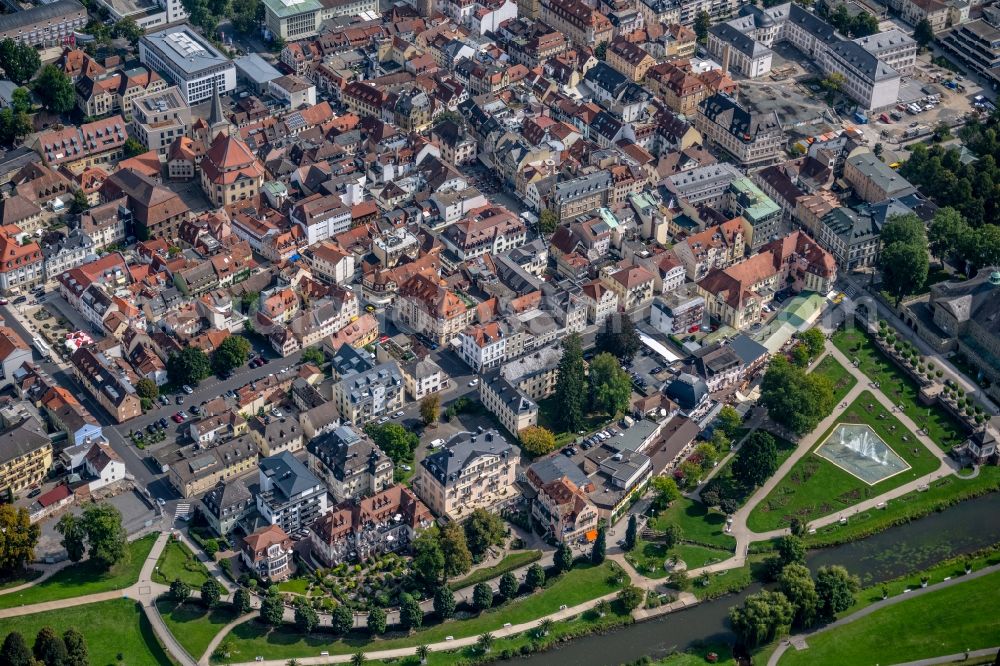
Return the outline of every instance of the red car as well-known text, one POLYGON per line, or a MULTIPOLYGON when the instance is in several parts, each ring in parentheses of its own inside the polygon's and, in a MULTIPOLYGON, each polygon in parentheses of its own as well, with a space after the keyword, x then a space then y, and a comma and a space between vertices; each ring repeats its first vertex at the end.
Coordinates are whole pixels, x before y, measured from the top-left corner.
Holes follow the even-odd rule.
POLYGON ((180 412, 176 412, 171 418, 177 423, 181 423, 185 420, 184 419, 180 412))

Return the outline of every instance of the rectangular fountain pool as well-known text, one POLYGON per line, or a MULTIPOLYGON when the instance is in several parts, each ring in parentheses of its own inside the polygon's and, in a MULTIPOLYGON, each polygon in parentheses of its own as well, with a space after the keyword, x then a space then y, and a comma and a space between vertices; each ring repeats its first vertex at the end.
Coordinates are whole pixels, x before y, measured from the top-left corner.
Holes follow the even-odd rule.
POLYGON ((815 453, 868 484, 873 485, 907 470, 911 467, 883 441, 870 426, 860 424, 840 423, 820 446, 816 449, 815 453))

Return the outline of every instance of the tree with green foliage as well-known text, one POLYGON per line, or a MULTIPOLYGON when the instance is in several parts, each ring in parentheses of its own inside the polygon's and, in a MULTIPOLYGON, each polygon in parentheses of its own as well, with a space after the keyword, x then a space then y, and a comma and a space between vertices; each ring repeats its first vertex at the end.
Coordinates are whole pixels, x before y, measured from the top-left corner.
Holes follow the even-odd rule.
POLYGON ((135 20, 130 17, 116 21, 112 29, 112 33, 115 37, 122 38, 128 41, 133 48, 135 48, 139 40, 144 34, 145 30, 137 24, 135 20))
POLYGON ((545 209, 540 212, 538 225, 540 233, 548 235, 555 232, 558 226, 558 217, 551 209, 545 209))
POLYGON ((310 363, 319 367, 320 367, 326 363, 326 357, 323 351, 319 347, 307 347, 303 350, 300 358, 303 363, 310 363))
POLYGON ((0 110, 0 144, 7 146, 12 146, 25 136, 30 134, 33 129, 31 119, 27 112, 17 110, 10 107, 0 110))
POLYGON ((16 41, 10 38, 5 38, 0 43, 0 66, 4 71, 7 78, 19 86, 26 84, 32 77, 41 65, 40 55, 32 45, 16 41))
POLYGON ((386 455, 396 463, 409 462, 413 460, 414 454, 420 442, 418 435, 395 422, 388 422, 381 425, 372 420, 364 427, 364 431, 386 455))
POLYGON ((150 401, 156 400, 159 395, 159 388, 153 379, 143 378, 136 381, 135 385, 136 393, 141 399, 146 399, 150 401))
POLYGON ((522 451, 532 457, 536 457, 548 454, 556 448, 556 442, 554 434, 549 430, 540 426, 529 426, 521 430, 518 434, 522 451))
POLYGON ((411 595, 405 594, 402 599, 399 612, 400 626, 407 631, 417 629, 422 625, 423 619, 423 613, 418 602, 411 595))
POLYGON ((461 128, 464 124, 464 117, 458 112, 448 110, 444 110, 435 115, 433 119, 433 126, 435 127, 445 122, 451 122, 461 128))
POLYGON ((597 351, 611 354, 622 362, 631 362, 642 346, 642 342, 634 323, 628 314, 613 314, 605 319, 604 325, 595 338, 595 346, 597 351))
POLYGON ((454 615, 456 608, 456 603, 453 592, 447 585, 442 585, 435 590, 433 597, 433 607, 436 614, 443 620, 449 619, 454 615))
POLYGON ((595 541, 592 547, 591 556, 591 562, 595 565, 600 565, 606 560, 606 530, 604 526, 599 527, 595 541))
POLYGON ((248 35, 256 33, 264 17, 264 8, 263 3, 259 0, 231 0, 229 15, 231 16, 233 26, 241 33, 248 35))
POLYGON ((426 396, 421 400, 419 408, 422 422, 426 426, 430 426, 438 421, 440 414, 441 399, 439 394, 433 393, 426 396))
POLYGON ((525 586, 529 591, 533 591, 544 585, 546 578, 546 574, 544 568, 540 565, 534 562, 528 569, 525 578, 525 586))
POLYGON ((965 262, 970 273, 986 267, 1000 265, 1000 226, 993 224, 985 224, 975 229, 970 229, 959 238, 959 254, 965 262))
POLYGON ((658 475, 652 479, 651 484, 654 494, 653 502, 654 510, 659 511, 663 511, 673 502, 681 498, 681 493, 675 480, 668 476, 658 475))
POLYGON ((622 369, 617 358, 609 353, 604 352, 597 355, 592 361, 589 368, 589 375, 591 406, 593 411, 604 413, 614 418, 623 413, 628 409, 631 397, 631 380, 627 372, 622 369))
POLYGON ((793 365, 799 368, 807 368, 811 360, 810 358, 808 348, 802 344, 798 344, 790 351, 790 358, 793 365))
POLYGON ((787 630, 795 616, 795 610, 791 603, 781 592, 762 591, 746 598, 742 605, 730 608, 729 617, 734 631, 744 646, 751 648, 770 642, 787 630))
POLYGON ((605 61, 607 59, 608 41, 602 41, 595 47, 594 51, 594 55, 597 59, 601 61, 605 61))
POLYGON ((384 609, 377 606, 373 606, 368 609, 367 620, 367 628, 370 634, 374 636, 385 633, 387 626, 387 615, 384 609))
POLYGON ((557 574, 561 574, 571 570, 573 563, 573 555, 569 545, 564 542, 559 545, 554 556, 554 564, 557 574))
POLYGON ((834 406, 833 388, 829 379, 824 376, 813 373, 807 374, 800 368, 795 367, 782 356, 777 356, 771 362, 761 384, 761 403, 767 408, 769 417, 798 435, 802 435, 813 430, 834 406))
POLYGON ((483 582, 476 584, 473 590, 473 607, 479 612, 489 609, 492 605, 493 599, 493 592, 491 587, 488 583, 483 582))
POLYGON ((176 386, 185 385, 194 386, 211 375, 211 364, 207 355, 200 349, 196 347, 186 347, 178 353, 171 354, 167 361, 167 371, 170 382, 176 386))
POLYGON ((367 657, 363 651, 359 651, 352 654, 351 661, 351 666, 363 666, 367 661, 367 657))
POLYGON ((717 416, 718 425, 717 428, 721 428, 730 439, 734 439, 742 425, 742 418, 736 410, 736 409, 729 405, 727 405, 722 408, 717 416))
POLYGON ((621 608, 624 612, 629 613, 640 607, 644 600, 645 596, 645 591, 630 583, 624 586, 619 592, 616 599, 621 608))
POLYGON ((88 544, 88 559, 104 569, 109 569, 118 564, 126 564, 131 559, 127 541, 127 533, 122 524, 122 516, 119 510, 110 503, 103 502, 88 505, 82 512, 82 520, 88 544))
POLYGON ((179 578, 175 578, 171 583, 169 587, 169 595, 174 602, 178 604, 187 600, 192 592, 191 586, 179 578))
POLYGON ((252 347, 249 341, 245 337, 238 335, 228 335, 213 352, 211 358, 212 370, 218 375, 226 374, 244 365, 247 361, 252 347))
POLYGON ((472 555, 469 549, 465 531, 459 523, 449 522, 440 528, 440 537, 439 541, 444 558, 445 566, 444 571, 446 577, 452 577, 464 574, 470 570, 472 565, 472 555))
POLYGON ((412 548, 413 552, 412 568, 417 578, 427 590, 435 589, 444 580, 445 558, 439 540, 439 531, 433 527, 422 532, 414 539, 412 548))
POLYGON ((10 666, 34 666, 34 657, 22 634, 16 631, 12 631, 6 635, 0 650, 0 663, 10 666))
POLYGON ((418 645, 415 651, 415 655, 418 659, 421 665, 426 665, 430 651, 429 647, 424 644, 418 645))
POLYGON ((334 633, 343 635, 352 630, 354 625, 354 618, 353 611, 346 605, 340 603, 333 611, 331 615, 331 627, 334 633))
POLYGON ((56 531, 62 535, 62 539, 60 543, 67 552, 69 559, 73 562, 80 562, 83 558, 86 552, 86 531, 84 528, 82 520, 73 514, 67 513, 60 518, 55 527, 56 531))
POLYGON ((73 194, 73 199, 70 205, 70 214, 80 214, 89 209, 90 205, 87 194, 81 189, 76 189, 73 194))
POLYGON ((68 656, 68 652, 63 638, 50 626, 45 626, 37 633, 33 649, 33 653, 36 660, 45 666, 64 666, 68 656))
POLYGON ((951 207, 942 207, 936 211, 927 231, 927 238, 930 254, 938 260, 943 269, 946 260, 958 251, 962 237, 969 232, 969 227, 961 213, 951 207))
POLYGON ((218 604, 221 599, 223 588, 214 578, 210 578, 202 584, 200 591, 200 597, 203 605, 208 608, 212 608, 218 604))
POLYGON ((698 43, 703 44, 707 43, 708 35, 708 31, 711 26, 711 15, 706 11, 702 10, 697 14, 694 25, 695 32, 698 43))
POLYGON ((22 570, 27 563, 34 560, 34 549, 40 537, 40 528, 37 523, 33 524, 30 519, 30 515, 26 507, 18 507, 11 504, 0 504, 0 552, 0 574, 8 575, 14 572, 22 570))
POLYGON ((819 600, 818 609, 819 615, 827 620, 832 620, 835 616, 851 607, 855 602, 854 595, 860 588, 860 582, 858 577, 851 575, 844 567, 837 565, 822 567, 817 571, 815 586, 819 600))
POLYGON ((506 528, 502 520, 498 515, 480 507, 474 510, 470 516, 463 524, 469 550, 475 559, 480 559, 490 547, 502 545, 506 536, 506 528))
POLYGON ((740 483, 746 487, 753 488, 760 486, 775 472, 778 466, 777 453, 777 445, 773 436, 765 431, 759 430, 750 435, 736 454, 732 464, 732 475, 740 483))
MULTIPOLYGON (((719 456, 719 451, 711 442, 702 442, 696 446, 692 457, 697 457, 699 460, 699 464, 703 471, 707 471, 713 468, 719 456)), ((725 436, 722 432, 717 433, 724 440, 725 436)))
POLYGON ((665 549, 669 550, 673 548, 680 542, 683 537, 683 530, 678 524, 672 523, 665 527, 659 540, 665 549))
POLYGON ((926 245, 926 232, 924 223, 916 214, 910 213, 908 214, 896 214, 889 217, 878 236, 884 247, 898 242, 909 244, 926 245))
POLYGON ((510 572, 505 572, 500 578, 498 584, 498 594, 503 601, 507 601, 515 597, 519 588, 519 584, 514 574, 510 572))
POLYGON ((563 341, 563 353, 558 365, 556 388, 553 401, 557 408, 555 419, 559 427, 565 432, 575 432, 583 426, 587 399, 586 380, 586 371, 583 359, 581 340, 578 333, 572 333, 563 341))
POLYGON ((283 622, 284 608, 282 599, 276 588, 271 588, 261 601, 260 610, 260 620, 265 624, 274 627, 280 626, 283 622))
POLYGON ((819 597, 809 569, 801 564, 789 564, 782 569, 777 579, 779 589, 795 608, 795 624, 800 627, 810 627, 815 619, 819 603, 819 597))
POLYGON ((913 38, 921 49, 925 48, 935 41, 935 36, 933 28, 927 18, 921 18, 914 27, 913 38))
MULTIPOLYGON (((319 618, 317 613, 307 602, 297 603, 294 609, 294 625, 299 633, 307 635, 311 633, 319 625, 319 618)), ((332 626, 337 622, 337 611, 344 606, 338 606, 333 613, 332 626)), ((335 627, 334 631, 338 631, 335 627)))
POLYGON ((637 519, 634 513, 630 514, 622 549, 627 552, 633 550, 637 541, 637 519))
POLYGON ((232 604, 235 612, 239 617, 250 612, 252 608, 252 602, 250 592, 242 587, 238 587, 234 594, 232 604))
POLYGON ((775 542, 775 549, 783 567, 792 564, 800 564, 805 562, 806 548, 804 543, 801 538, 793 535, 784 535, 775 542))
POLYGON ((127 159, 143 154, 148 150, 143 144, 133 137, 129 137, 123 146, 123 157, 127 159))
POLYGON ((807 349, 810 359, 818 358, 825 350, 826 339, 822 331, 817 328, 811 328, 796 335, 800 343, 807 349))
POLYGON ((76 101, 74 86, 68 76, 55 65, 47 64, 42 68, 40 73, 33 83, 32 88, 46 109, 58 115, 67 113, 75 107, 76 101))
POLYGON ((486 632, 478 637, 476 645, 478 650, 483 654, 487 654, 490 652, 495 641, 493 634, 486 632))
POLYGON ((901 242, 895 242, 884 247, 879 258, 883 285, 887 292, 894 297, 896 308, 905 296, 919 289, 926 283, 929 271, 929 260, 925 243, 920 245, 901 242))

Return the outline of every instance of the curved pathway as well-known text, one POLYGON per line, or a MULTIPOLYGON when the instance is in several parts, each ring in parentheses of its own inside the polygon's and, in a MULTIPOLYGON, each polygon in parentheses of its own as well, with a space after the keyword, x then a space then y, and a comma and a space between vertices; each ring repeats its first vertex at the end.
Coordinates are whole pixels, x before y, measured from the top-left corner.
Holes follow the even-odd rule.
MULTIPOLYGON (((795 635, 783 640, 767 662, 767 666, 776 666, 784 653, 790 645, 805 645, 807 637, 852 623, 879 610, 913 598, 966 582, 1000 571, 1000 564, 995 564, 962 576, 931 585, 925 588, 916 588, 905 594, 899 594, 893 597, 878 601, 860 610, 845 617, 807 632, 795 635)), ((925 663, 942 663, 930 661, 925 663)), ((911 662, 915 664, 925 662, 911 662)), ((798 650, 809 649, 805 647, 798 650)))
POLYGON ((42 569, 43 571, 41 575, 25 583, 0 590, 0 596, 14 593, 25 590, 46 580, 62 569, 74 563, 68 559, 61 562, 49 565, 35 565, 30 568, 35 569, 42 569))

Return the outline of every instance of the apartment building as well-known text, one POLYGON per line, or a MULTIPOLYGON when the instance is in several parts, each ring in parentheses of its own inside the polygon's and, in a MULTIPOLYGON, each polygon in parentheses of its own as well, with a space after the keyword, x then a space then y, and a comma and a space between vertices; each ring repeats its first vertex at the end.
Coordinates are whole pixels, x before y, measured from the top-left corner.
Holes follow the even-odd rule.
POLYGON ((850 183, 857 195, 865 201, 874 203, 908 194, 914 190, 913 186, 897 172, 879 159, 870 150, 858 148, 849 155, 844 166, 844 178, 850 183))
POLYGON ((103 352, 97 352, 82 346, 70 356, 74 376, 80 383, 119 424, 142 414, 141 402, 131 382, 103 352))
POLYGON ((532 517, 543 527, 546 536, 550 536, 560 543, 571 543, 583 539, 591 540, 595 537, 600 517, 599 509, 589 500, 588 493, 596 489, 593 481, 572 461, 558 454, 537 461, 529 467, 526 473, 527 482, 537 495, 531 505, 532 517))
POLYGON ((3 225, 0 230, 0 292, 7 294, 30 290, 44 279, 44 256, 40 245, 16 225, 3 225))
POLYGON ((667 335, 682 336, 699 330, 704 323, 705 301, 704 297, 698 294, 693 284, 690 288, 680 289, 656 298, 651 305, 650 314, 650 324, 657 330, 667 335))
POLYGON ((458 338, 460 342, 458 351, 461 358, 477 373, 496 367, 505 361, 507 356, 507 335, 501 322, 493 321, 482 324, 476 324, 463 331, 458 338))
POLYGON ((488 253, 492 255, 501 254, 524 244, 527 238, 527 227, 522 219, 503 207, 489 205, 472 211, 470 215, 447 227, 441 235, 441 239, 446 247, 452 251, 462 261, 467 261, 488 253))
POLYGON ((698 113, 695 117, 695 126, 706 140, 713 142, 735 158, 738 163, 744 167, 766 164, 779 158, 785 138, 776 112, 751 112, 740 106, 734 98, 726 94, 718 94, 704 100, 698 107, 698 113))
POLYGON ((380 493, 393 484, 393 462, 369 437, 348 426, 339 426, 309 441, 307 463, 310 470, 321 479, 337 502, 354 500, 380 493))
POLYGON ((945 50, 959 59, 961 63, 980 74, 985 74, 1000 66, 1000 30, 984 20, 978 19, 957 26, 948 32, 940 39, 940 43, 945 50))
POLYGON ((52 444, 44 426, 36 417, 30 415, 18 422, 8 425, 0 435, 0 493, 18 494, 22 491, 43 481, 51 468, 53 460, 52 444))
POLYGON ((73 35, 74 31, 81 30, 88 22, 87 8, 76 0, 56 0, 55 2, 33 6, 28 9, 17 8, 17 10, 0 15, 0 40, 10 39, 23 44, 48 47, 64 45, 73 35))
POLYGON ((476 509, 498 510, 516 500, 519 494, 515 484, 515 473, 517 450, 498 432, 493 429, 478 433, 464 432, 452 436, 443 448, 427 456, 420 463, 413 485, 417 494, 436 516, 449 520, 461 520, 476 509))
POLYGON ((246 568, 258 578, 269 581, 279 581, 288 577, 291 572, 291 565, 293 554, 293 543, 286 532, 278 525, 270 525, 261 528, 243 538, 241 550, 241 557, 246 568))
POLYGON ((655 278, 648 270, 640 266, 633 266, 614 272, 603 279, 605 285, 617 295, 618 307, 622 312, 630 312, 647 304, 653 299, 655 278))
POLYGON ((332 401, 336 403, 342 420, 349 421, 355 424, 362 425, 381 416, 393 413, 403 405, 405 389, 403 379, 397 363, 388 362, 349 376, 334 384, 332 388, 332 401))
POLYGON ((614 26, 605 15, 580 0, 541 0, 541 20, 565 35, 573 42, 582 46, 596 47, 599 43, 609 43, 614 35, 614 26))
POLYGON ((91 166, 108 167, 122 160, 124 144, 128 138, 125 120, 119 114, 111 117, 76 126, 71 125, 56 129, 49 129, 38 134, 34 148, 42 157, 45 164, 54 167, 64 167, 74 173, 80 173, 91 166))
POLYGON ((130 135, 135 138, 148 149, 156 151, 161 156, 166 155, 169 148, 178 138, 187 136, 191 129, 192 121, 191 110, 177 86, 172 86, 164 90, 137 98, 132 103, 132 116, 130 126, 130 135))
POLYGON ((485 373, 480 379, 479 388, 479 397, 484 407, 495 416, 508 432, 517 433, 528 427, 538 424, 538 406, 536 402, 529 398, 513 383, 508 380, 498 368, 485 373))
POLYGON ((776 237, 779 231, 782 214, 782 209, 746 176, 733 181, 726 199, 727 205, 727 212, 730 216, 741 218, 744 223, 744 239, 750 251, 756 251, 763 245, 776 237))
POLYGON ((267 523, 280 526, 286 533, 292 534, 310 525, 327 510, 327 489, 319 479, 301 462, 287 451, 259 460, 258 485, 256 496, 256 505, 261 518, 267 523))
POLYGON ((717 94, 735 95, 738 89, 736 82, 720 70, 696 71, 689 60, 674 60, 657 64, 649 68, 646 73, 646 84, 650 90, 661 96, 669 109, 690 118, 695 118, 699 104, 707 98, 717 94))
POLYGON ((560 222, 567 221, 591 213, 595 210, 607 204, 609 191, 611 187, 611 175, 606 169, 556 183, 553 189, 548 206, 557 216, 560 222))
POLYGON ((179 87, 186 103, 192 105, 210 99, 217 90, 220 95, 236 88, 236 75, 234 63, 188 25, 183 24, 145 35, 139 40, 139 56, 142 63, 160 72, 171 82, 179 87))
POLYGON ((397 303, 397 311, 403 322, 441 346, 460 333, 472 323, 476 314, 476 303, 469 297, 447 288, 438 281, 427 276, 418 274, 411 278, 401 286, 397 303))
POLYGON ((607 50, 607 63, 634 82, 641 82, 645 77, 647 72, 656 62, 650 53, 637 44, 620 38, 613 40, 607 50))
POLYGON ((742 220, 737 218, 708 228, 678 241, 672 249, 683 266, 689 279, 696 282, 701 279, 713 269, 724 268, 742 259, 746 251, 745 228, 742 220))
POLYGON ((213 446, 189 445, 181 448, 166 461, 161 461, 167 469, 168 478, 176 490, 185 498, 191 498, 206 492, 220 482, 244 475, 256 467, 258 456, 258 447, 247 434, 213 446))
POLYGON ((914 71, 916 64, 917 44, 911 37, 897 28, 894 28, 883 32, 852 40, 902 76, 910 76, 914 71))

